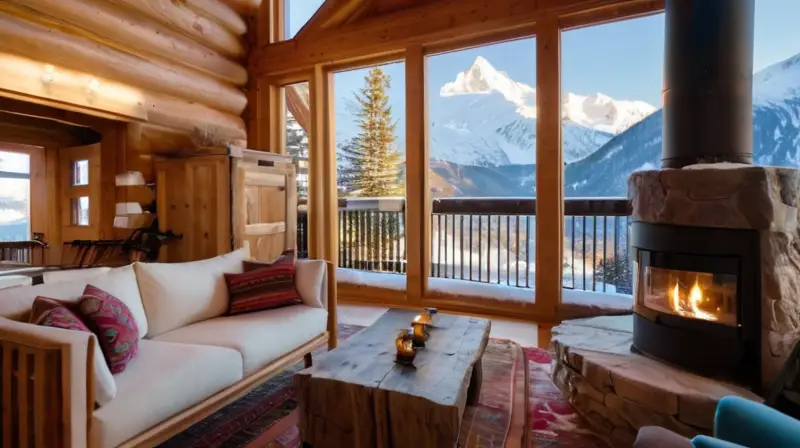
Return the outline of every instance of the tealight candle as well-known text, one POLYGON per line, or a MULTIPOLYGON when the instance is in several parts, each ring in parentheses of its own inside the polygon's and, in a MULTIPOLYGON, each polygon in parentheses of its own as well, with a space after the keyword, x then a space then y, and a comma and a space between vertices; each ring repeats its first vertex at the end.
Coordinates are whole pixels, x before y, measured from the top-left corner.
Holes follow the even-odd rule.
POLYGON ((426 334, 425 329, 426 324, 416 320, 412 324, 412 331, 413 343, 414 347, 425 347, 426 334))
POLYGON ((413 344, 412 337, 407 330, 403 330, 398 335, 396 339, 396 362, 405 365, 411 365, 415 357, 416 351, 413 344))

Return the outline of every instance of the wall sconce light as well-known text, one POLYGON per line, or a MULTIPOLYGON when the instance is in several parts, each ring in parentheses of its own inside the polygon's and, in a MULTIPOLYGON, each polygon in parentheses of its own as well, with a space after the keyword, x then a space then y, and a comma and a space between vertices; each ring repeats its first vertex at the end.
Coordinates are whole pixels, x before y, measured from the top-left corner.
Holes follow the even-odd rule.
POLYGON ((87 93, 91 96, 98 92, 100 88, 100 84, 98 80, 94 78, 92 78, 88 84, 87 93))
POLYGON ((145 179, 142 173, 137 171, 127 171, 116 175, 115 180, 116 186, 142 186, 146 185, 145 179))
POLYGON ((43 73, 41 79, 44 84, 50 84, 54 82, 55 78, 55 67, 50 64, 45 64, 43 73))

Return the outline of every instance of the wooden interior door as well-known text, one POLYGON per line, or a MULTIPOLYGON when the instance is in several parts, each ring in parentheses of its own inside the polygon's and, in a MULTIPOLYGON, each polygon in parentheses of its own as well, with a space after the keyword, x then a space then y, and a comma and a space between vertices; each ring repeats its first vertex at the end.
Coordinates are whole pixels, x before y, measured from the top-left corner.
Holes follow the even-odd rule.
POLYGON ((297 214, 296 178, 294 165, 270 166, 259 166, 257 162, 240 160, 235 161, 233 202, 234 244, 237 249, 249 244, 251 258, 266 261, 274 260, 286 249, 296 249, 297 214))
POLYGON ((99 238, 100 225, 99 220, 101 183, 100 174, 101 165, 100 154, 101 147, 99 143, 85 146, 67 147, 59 149, 59 174, 61 186, 60 203, 60 212, 62 240, 66 243, 75 240, 95 240, 99 238))

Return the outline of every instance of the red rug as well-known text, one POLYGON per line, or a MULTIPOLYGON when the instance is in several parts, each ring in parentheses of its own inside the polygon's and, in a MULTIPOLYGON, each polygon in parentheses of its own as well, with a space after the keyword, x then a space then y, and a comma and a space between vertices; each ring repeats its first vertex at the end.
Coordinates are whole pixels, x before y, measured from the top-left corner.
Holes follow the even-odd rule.
MULTIPOLYGON (((512 341, 491 339, 483 358, 483 385, 478 405, 466 407, 461 429, 459 447, 474 448, 605 447, 604 443, 589 432, 588 427, 563 398, 549 377, 550 359, 548 352, 535 348, 522 348, 512 341)), ((241 398, 161 445, 165 448, 243 447, 248 448, 296 448, 300 446, 297 405, 291 386, 292 375, 303 366, 299 364, 276 376, 241 398)), ((345 339, 359 331, 362 327, 347 325, 340 325, 340 337, 345 339)))

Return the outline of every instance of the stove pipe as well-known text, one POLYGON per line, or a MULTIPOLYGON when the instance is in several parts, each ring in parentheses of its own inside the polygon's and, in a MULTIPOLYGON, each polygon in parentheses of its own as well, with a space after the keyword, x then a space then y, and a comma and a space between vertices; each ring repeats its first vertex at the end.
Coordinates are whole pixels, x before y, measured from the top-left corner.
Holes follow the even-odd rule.
POLYGON ((666 0, 665 55, 664 88, 662 93, 663 113, 663 143, 662 164, 664 168, 678 168, 697 163, 730 162, 752 164, 752 95, 754 0, 666 0))

